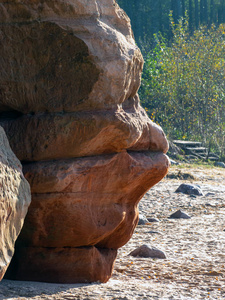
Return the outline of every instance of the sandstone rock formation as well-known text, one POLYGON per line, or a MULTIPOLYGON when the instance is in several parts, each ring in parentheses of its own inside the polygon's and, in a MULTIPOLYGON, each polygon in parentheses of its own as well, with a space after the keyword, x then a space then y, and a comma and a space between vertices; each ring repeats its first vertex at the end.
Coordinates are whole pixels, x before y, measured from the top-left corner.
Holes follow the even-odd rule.
POLYGON ((25 179, 22 172, 22 166, 10 148, 8 141, 3 129, 0 127, 0 201, 0 280, 2 279, 10 262, 14 252, 14 244, 21 230, 26 213, 31 200, 30 189, 28 182, 25 179))
POLYGON ((126 243, 131 236, 138 221, 138 213, 137 204, 147 190, 166 175, 169 163, 165 154, 168 148, 168 144, 162 129, 151 121, 140 106, 137 91, 139 87, 143 62, 141 54, 134 41, 128 17, 119 7, 114 0, 62 0, 32 1, 24 0, 15 2, 5 1, 0 8, 0 62, 3 67, 0 71, 0 123, 6 130, 12 149, 23 163, 25 176, 31 185, 32 201, 23 229, 17 243, 16 252, 7 275, 9 278, 55 282, 77 282, 106 281, 110 278, 117 249, 126 243))

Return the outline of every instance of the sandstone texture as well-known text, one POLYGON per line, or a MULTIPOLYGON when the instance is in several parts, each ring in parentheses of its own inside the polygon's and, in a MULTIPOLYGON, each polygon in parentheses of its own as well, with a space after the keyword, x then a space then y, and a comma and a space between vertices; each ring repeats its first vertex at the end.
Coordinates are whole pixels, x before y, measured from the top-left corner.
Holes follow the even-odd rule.
POLYGON ((111 275, 117 250, 129 240, 138 221, 138 212, 137 205, 144 193, 166 175, 169 165, 166 155, 168 144, 162 129, 151 121, 140 104, 137 92, 139 87, 143 62, 142 56, 134 41, 129 19, 114 0, 68 0, 26 1, 4 1, 0 7, 0 62, 2 66, 0 73, 0 123, 5 129, 12 149, 23 164, 24 174, 31 186, 32 202, 22 231, 17 243, 15 256, 7 274, 7 278, 55 282, 88 282, 97 281, 106 282, 111 275))
POLYGON ((28 182, 25 179, 22 172, 22 166, 10 148, 8 141, 3 129, 0 126, 0 198, 0 280, 2 279, 11 260, 13 255, 15 242, 21 230, 26 213, 31 200, 30 189, 28 182))

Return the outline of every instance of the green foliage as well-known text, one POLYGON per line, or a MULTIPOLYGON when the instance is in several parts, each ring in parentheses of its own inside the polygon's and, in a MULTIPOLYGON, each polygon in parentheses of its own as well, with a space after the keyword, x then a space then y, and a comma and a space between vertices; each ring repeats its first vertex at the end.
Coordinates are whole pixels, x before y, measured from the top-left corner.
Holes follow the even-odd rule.
POLYGON ((188 22, 181 19, 177 26, 171 20, 171 27, 173 34, 173 40, 170 46, 166 45, 165 41, 162 37, 158 38, 158 42, 154 49, 144 54, 146 56, 140 95, 142 103, 151 118, 162 126, 168 136, 174 139, 194 139, 210 143, 210 147, 219 150, 222 156, 224 152, 225 142, 225 25, 220 25, 217 29, 214 25, 209 29, 201 27, 190 35, 188 22))

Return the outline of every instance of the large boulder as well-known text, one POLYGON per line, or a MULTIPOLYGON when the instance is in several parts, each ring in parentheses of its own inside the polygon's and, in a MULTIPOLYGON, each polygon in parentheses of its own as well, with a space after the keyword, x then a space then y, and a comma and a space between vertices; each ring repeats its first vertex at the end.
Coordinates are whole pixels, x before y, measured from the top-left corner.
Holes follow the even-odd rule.
POLYGON ((98 1, 94 0, 58 0, 36 1, 26 0, 22 1, 5 1, 1 3, 0 12, 1 23, 0 28, 0 60, 1 68, 0 72, 1 100, 0 108, 6 110, 10 108, 24 113, 37 112, 71 112, 85 110, 112 109, 122 104, 126 99, 127 105, 136 94, 139 87, 143 60, 139 49, 135 45, 128 17, 113 0, 98 1))
POLYGON ((24 173, 31 186, 32 194, 32 202, 22 231, 17 243, 15 256, 7 274, 8 278, 57 282, 65 282, 108 281, 112 271, 117 249, 126 243, 130 238, 138 221, 138 213, 137 204, 146 191, 166 175, 169 163, 165 154, 168 149, 168 143, 161 127, 153 123, 140 105, 137 93, 140 83, 143 60, 141 53, 134 41, 128 17, 113 0, 98 1, 94 0, 61 0, 31 1, 25 0, 16 2, 6 1, 0 5, 0 60, 2 68, 0 72, 0 123, 6 131, 11 147, 24 166, 24 173))
POLYGON ((116 110, 95 112, 53 113, 30 115, 26 115, 13 119, 1 117, 0 124, 4 127, 9 139, 11 147, 21 161, 34 161, 89 156, 119 152, 124 149, 137 150, 146 150, 150 149, 164 152, 167 148, 167 142, 161 128, 149 120, 141 107, 133 111, 116 110))
POLYGON ((22 172, 22 166, 10 148, 8 141, 3 129, 0 126, 0 280, 2 279, 11 260, 13 255, 15 242, 21 230, 31 199, 30 188, 28 183, 25 179, 22 172))

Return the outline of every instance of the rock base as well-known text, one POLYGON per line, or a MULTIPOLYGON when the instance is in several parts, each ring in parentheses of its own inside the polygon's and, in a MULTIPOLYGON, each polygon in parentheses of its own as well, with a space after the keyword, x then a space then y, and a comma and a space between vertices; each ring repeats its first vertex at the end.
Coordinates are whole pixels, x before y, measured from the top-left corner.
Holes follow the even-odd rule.
POLYGON ((104 249, 93 247, 67 248, 55 248, 21 247, 16 251, 11 264, 6 274, 5 278, 14 280, 37 281, 42 281, 52 283, 71 283, 78 282, 82 283, 95 282, 107 282, 111 276, 115 259, 117 254, 117 250, 109 249, 104 249))
POLYGON ((46 161, 27 164, 24 168, 24 174, 31 186, 32 200, 23 228, 16 244, 16 252, 6 276, 10 279, 61 283, 92 282, 105 282, 110 278, 116 257, 117 249, 123 246, 131 237, 138 221, 138 203, 148 189, 158 182, 168 171, 168 157, 162 153, 144 152, 130 152, 124 151, 117 154, 57 161, 46 161))

